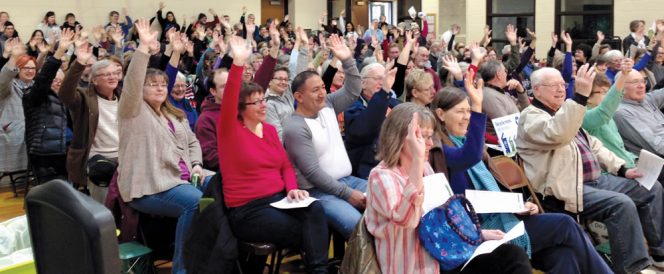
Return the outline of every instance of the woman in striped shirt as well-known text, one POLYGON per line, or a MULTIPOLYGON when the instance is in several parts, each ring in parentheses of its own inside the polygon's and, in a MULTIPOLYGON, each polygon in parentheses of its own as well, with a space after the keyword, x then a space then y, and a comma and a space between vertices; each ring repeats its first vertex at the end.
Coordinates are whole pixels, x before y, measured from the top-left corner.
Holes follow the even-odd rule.
MULTIPOLYGON (((404 103, 394 108, 382 127, 379 139, 378 157, 381 161, 379 165, 373 169, 369 177, 367 204, 365 219, 368 231, 374 236, 376 253, 381 270, 385 274, 400 273, 432 273, 436 274, 441 272, 438 262, 425 251, 418 238, 417 230, 422 214, 422 205, 424 197, 423 176, 434 173, 428 162, 428 150, 433 145, 432 140, 433 131, 436 121, 432 113, 424 107, 411 103, 404 103)), ((516 245, 501 245, 494 252, 476 257, 463 271, 456 269, 449 273, 533 273, 525 251, 516 245)), ((502 232, 495 230, 482 230, 483 239, 502 239, 502 232)))

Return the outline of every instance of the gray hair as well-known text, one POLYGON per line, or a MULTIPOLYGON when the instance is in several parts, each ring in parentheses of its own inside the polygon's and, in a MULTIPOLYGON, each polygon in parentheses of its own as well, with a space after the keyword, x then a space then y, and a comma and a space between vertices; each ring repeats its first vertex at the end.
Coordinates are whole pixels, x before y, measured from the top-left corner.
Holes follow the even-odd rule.
POLYGON ((368 76, 370 70, 374 69, 372 68, 377 68, 379 67, 383 69, 385 69, 385 67, 381 64, 377 62, 373 62, 375 63, 371 63, 363 67, 360 74, 362 78, 364 78, 368 76))
POLYGON ((182 81, 180 82, 185 82, 186 84, 186 77, 183 73, 179 72, 178 72, 176 76, 175 82, 182 81))
POLYGON ((113 61, 106 59, 95 62, 92 66, 90 72, 91 77, 96 77, 99 70, 103 69, 115 64, 113 61))
POLYGON ((499 69, 503 66, 502 62, 501 62, 497 60, 490 60, 481 65, 478 72, 481 76, 485 83, 495 78, 499 69))
POLYGON ((622 52, 618 50, 610 50, 604 54, 604 56, 608 62, 610 62, 618 58, 623 58, 624 56, 622 52))
POLYGON ((373 56, 365 58, 362 62, 362 69, 367 66, 369 65, 377 62, 377 59, 373 56))
POLYGON ((560 71, 550 67, 544 67, 537 70, 536 70, 531 74, 530 79, 531 84, 533 87, 541 84, 544 79, 544 76, 548 74, 555 74, 560 75, 560 71))

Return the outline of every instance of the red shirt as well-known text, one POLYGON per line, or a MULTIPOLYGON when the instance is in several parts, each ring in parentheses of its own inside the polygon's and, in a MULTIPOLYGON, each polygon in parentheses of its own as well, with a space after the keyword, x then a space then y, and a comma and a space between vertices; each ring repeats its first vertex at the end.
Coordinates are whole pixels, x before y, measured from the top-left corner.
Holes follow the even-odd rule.
POLYGON ((263 123, 263 138, 259 137, 249 130, 237 119, 239 96, 242 80, 243 67, 233 65, 229 73, 228 81, 225 88, 219 119, 217 123, 217 139, 220 169, 223 179, 223 189, 225 202, 228 207, 239 207, 253 200, 271 196, 277 193, 297 188, 296 177, 291 164, 279 139, 275 128, 267 123, 263 123))

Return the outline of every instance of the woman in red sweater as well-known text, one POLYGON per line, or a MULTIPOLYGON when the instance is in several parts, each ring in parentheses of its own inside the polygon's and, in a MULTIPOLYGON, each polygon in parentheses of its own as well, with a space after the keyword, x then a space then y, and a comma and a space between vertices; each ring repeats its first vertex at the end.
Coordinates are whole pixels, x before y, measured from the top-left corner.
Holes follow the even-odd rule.
POLYGON ((223 193, 226 204, 230 209, 230 222, 234 235, 241 240, 252 242, 271 242, 280 247, 301 248, 304 252, 309 273, 328 273, 326 268, 328 244, 326 219, 321 205, 316 201, 306 208, 280 210, 269 205, 286 197, 290 200, 300 200, 308 197, 308 192, 297 189, 296 177, 290 162, 281 144, 275 128, 266 122, 266 102, 264 91, 259 85, 249 82, 242 83, 242 76, 245 64, 251 53, 251 47, 243 39, 233 36, 229 42, 233 58, 233 64, 230 70, 223 97, 219 121, 217 125, 217 137, 220 169, 223 176, 223 193))

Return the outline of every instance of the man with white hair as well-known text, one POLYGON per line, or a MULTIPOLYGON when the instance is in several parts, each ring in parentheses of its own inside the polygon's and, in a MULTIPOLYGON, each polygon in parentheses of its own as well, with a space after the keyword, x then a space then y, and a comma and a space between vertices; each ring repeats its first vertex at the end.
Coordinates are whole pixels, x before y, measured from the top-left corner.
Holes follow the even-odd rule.
MULTIPOLYGON (((617 50, 611 50, 603 54, 608 62, 608 67, 606 71, 606 75, 612 83, 615 81, 615 77, 618 72, 621 71, 621 67, 622 59, 625 57, 621 51, 617 50)), ((651 59, 651 55, 648 50, 644 55, 633 67, 633 69, 639 71, 646 67, 651 59)))
POLYGON ((661 89, 646 93, 645 80, 641 74, 636 70, 632 70, 627 76, 624 91, 623 99, 614 116, 615 121, 619 131, 624 140, 626 149, 638 156, 642 148, 660 156, 664 156, 664 114, 660 109, 664 107, 664 89, 661 89))
POLYGON ((360 178, 367 179, 370 172, 379 162, 375 158, 377 151, 377 141, 381 126, 389 110, 395 107, 400 101, 396 99, 391 90, 392 84, 395 82, 396 68, 389 72, 379 63, 373 63, 364 67, 360 73, 362 80, 362 91, 358 99, 344 113, 345 143, 353 171, 352 175, 360 178))
POLYGON ((436 92, 440 90, 442 86, 439 75, 431 66, 436 64, 430 64, 429 59, 430 51, 425 47, 421 46, 416 49, 413 58, 413 63, 415 67, 424 70, 432 76, 434 83, 434 88, 436 92))
POLYGON ((642 176, 636 169, 628 169, 624 166, 625 162, 603 146, 601 142, 581 129, 587 102, 595 75, 594 69, 586 64, 579 69, 576 76, 574 97, 566 100, 565 83, 559 71, 552 68, 544 68, 534 72, 531 78, 535 99, 532 104, 521 113, 516 141, 518 150, 524 162, 525 172, 537 191, 545 196, 553 196, 564 203, 564 210, 578 214, 585 219, 601 221, 607 226, 613 263, 613 270, 617 273, 636 273, 652 265, 659 268, 664 266, 664 247, 662 223, 662 186, 656 183, 649 191, 633 179, 642 176), (645 237, 655 263, 649 258, 648 251, 642 242, 645 237), (602 175, 602 169, 611 173, 602 175))

